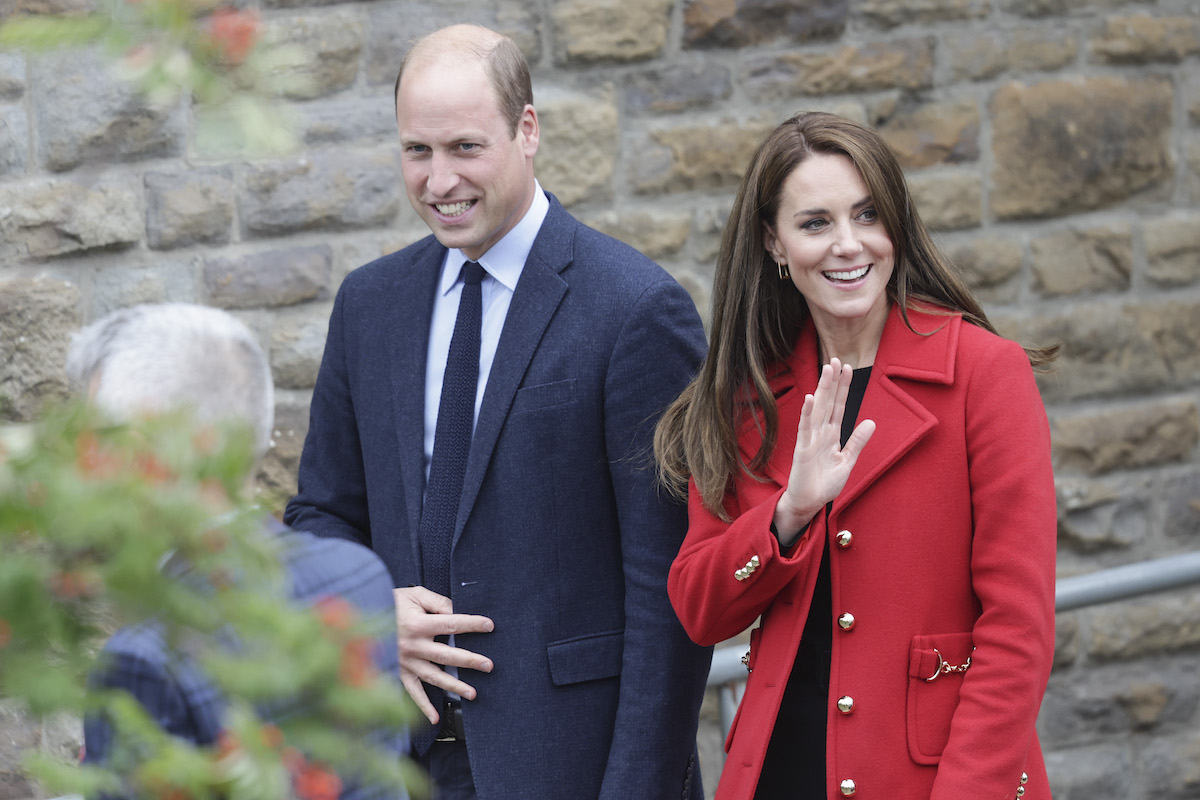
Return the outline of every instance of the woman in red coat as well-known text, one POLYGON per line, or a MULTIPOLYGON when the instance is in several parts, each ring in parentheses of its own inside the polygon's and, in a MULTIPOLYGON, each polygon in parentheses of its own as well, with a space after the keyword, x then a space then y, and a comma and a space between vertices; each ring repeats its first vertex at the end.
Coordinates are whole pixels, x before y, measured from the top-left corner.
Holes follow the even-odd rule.
POLYGON ((896 157, 876 133, 835 115, 808 112, 781 124, 754 154, 726 228, 714 286, 710 352, 699 376, 663 417, 655 443, 660 469, 668 484, 687 488, 691 526, 668 579, 671 602, 690 635, 699 644, 719 643, 753 625, 746 692, 730 733, 717 800, 854 797, 858 800, 1048 799, 1051 795, 1034 724, 1052 664, 1056 517, 1048 424, 1031 369, 1051 361, 1053 350, 1028 350, 997 335, 979 305, 937 250, 917 214, 896 157))

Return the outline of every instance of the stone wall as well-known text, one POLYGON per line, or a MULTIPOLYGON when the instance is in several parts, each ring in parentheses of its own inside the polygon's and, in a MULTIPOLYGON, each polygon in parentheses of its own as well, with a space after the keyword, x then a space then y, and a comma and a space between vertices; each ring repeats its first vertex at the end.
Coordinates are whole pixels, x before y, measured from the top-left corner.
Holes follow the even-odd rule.
MULTIPOLYGON (((649 253, 679 277, 706 314, 715 250, 737 180, 753 144, 780 119, 801 108, 829 109, 878 126, 901 153, 923 212, 1004 331, 1026 342, 1063 344, 1058 369, 1040 382, 1053 428, 1060 503, 1060 575, 1069 575, 1200 547, 1200 13, 1191 0, 499 0, 260 0, 270 43, 297 45, 312 56, 292 103, 305 148, 288 158, 223 160, 198 141, 189 108, 150 109, 104 72, 94 54, 0 55, 0 418, 19 424, 66 390, 60 367, 70 331, 112 309, 144 301, 194 301, 228 308, 252 325, 270 354, 279 391, 275 444, 260 479, 266 501, 278 506, 291 490, 332 297, 348 270, 424 235, 402 192, 390 91, 405 40, 445 22, 476 21, 511 34, 531 59, 543 131, 538 176, 577 216, 649 253)), ((1179 591, 1060 615, 1057 665, 1040 720, 1057 798, 1200 798, 1200 590, 1179 591)), ((0 704, 0 799, 37 796, 13 765, 23 747, 72 750, 70 726, 36 724, 0 704)), ((89 0, 0 0, 0 14, 77 10, 89 0)), ((706 716, 704 771, 711 792, 720 768, 715 726, 706 716)))

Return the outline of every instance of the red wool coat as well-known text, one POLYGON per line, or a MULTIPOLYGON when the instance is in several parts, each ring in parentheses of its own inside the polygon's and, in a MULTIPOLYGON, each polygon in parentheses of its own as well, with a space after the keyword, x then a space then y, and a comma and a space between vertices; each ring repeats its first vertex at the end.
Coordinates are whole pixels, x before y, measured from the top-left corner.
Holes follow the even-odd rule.
MULTIPOLYGON (((809 324, 775 387, 781 420, 778 441, 762 483, 740 476, 724 500, 732 525, 705 510, 692 486, 689 532, 669 574, 670 599, 690 636, 700 644, 717 644, 762 619, 752 635, 749 682, 726 744, 728 755, 717 791, 718 800, 752 798, 805 622, 824 547, 830 547, 834 624, 828 717, 826 796, 873 800, 1049 800, 1050 791, 1034 724, 1053 661, 1056 513, 1047 419, 1027 358, 1019 346, 954 317, 909 313, 920 336, 907 329, 894 307, 884 331, 858 419, 874 419, 878 426, 828 516, 819 514, 788 557, 768 528, 788 475, 803 395, 815 391, 819 370, 815 330, 809 324)), ((749 419, 739 428, 739 447, 749 460, 761 440, 749 419)))

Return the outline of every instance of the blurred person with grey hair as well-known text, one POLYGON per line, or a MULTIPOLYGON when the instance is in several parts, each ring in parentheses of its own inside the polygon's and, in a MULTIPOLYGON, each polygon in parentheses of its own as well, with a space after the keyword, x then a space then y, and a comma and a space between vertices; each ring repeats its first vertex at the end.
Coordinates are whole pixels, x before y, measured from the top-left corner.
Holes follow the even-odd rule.
MULTIPOLYGON (((113 312, 75 334, 65 364, 70 381, 113 421, 130 421, 142 415, 188 409, 197 423, 242 423, 254 432, 257 459, 266 453, 273 421, 273 388, 268 361, 253 334, 241 322, 222 310, 187 304, 141 305, 113 312)), ((122 628, 107 642, 92 681, 95 688, 128 690, 165 732, 200 746, 214 745, 225 727, 226 700, 192 657, 168 647, 162 626, 152 621, 122 628)), ((375 668, 400 684, 392 586, 385 564, 369 549, 353 543, 292 531, 264 513, 263 526, 269 535, 280 537, 291 598, 300 607, 337 597, 349 602, 361 616, 381 622, 372 653, 375 668)), ((114 752, 114 733, 110 721, 98 715, 85 718, 85 763, 105 764, 114 752)), ((341 798, 385 797, 379 790, 349 788, 341 798)), ((397 756, 407 750, 407 735, 400 734, 388 739, 397 756)))

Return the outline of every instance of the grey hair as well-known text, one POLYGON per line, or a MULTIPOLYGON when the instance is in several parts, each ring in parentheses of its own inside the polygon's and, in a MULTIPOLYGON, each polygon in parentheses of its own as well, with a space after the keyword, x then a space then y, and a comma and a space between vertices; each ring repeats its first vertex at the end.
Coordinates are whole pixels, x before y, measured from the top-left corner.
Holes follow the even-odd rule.
POLYGON ((83 328, 73 336, 66 362, 67 377, 76 391, 91 393, 92 402, 116 420, 128 420, 137 413, 189 408, 199 422, 233 421, 248 425, 254 432, 257 456, 264 455, 269 445, 274 409, 274 392, 268 361, 255 337, 242 322, 222 310, 190 304, 175 303, 137 306, 115 311, 83 328))

